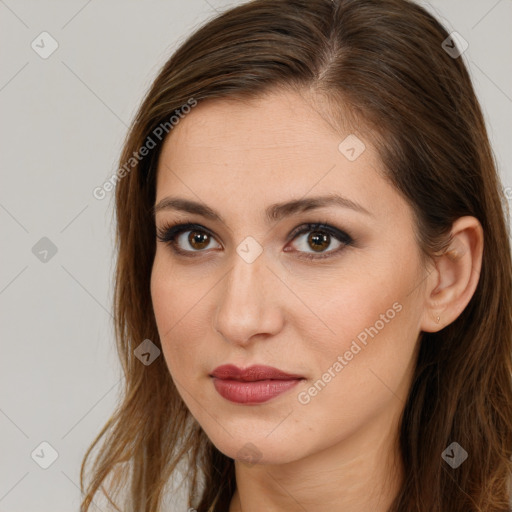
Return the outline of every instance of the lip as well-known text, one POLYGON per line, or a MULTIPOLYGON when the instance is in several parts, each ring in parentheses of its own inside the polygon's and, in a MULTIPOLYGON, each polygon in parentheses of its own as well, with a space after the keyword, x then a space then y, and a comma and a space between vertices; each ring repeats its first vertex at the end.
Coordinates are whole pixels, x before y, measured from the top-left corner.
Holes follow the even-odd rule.
POLYGON ((228 379, 240 381, 251 382, 265 380, 281 380, 302 379, 303 376, 295 374, 290 374, 269 366, 258 365, 254 365, 244 369, 238 368, 237 366, 230 364, 218 366, 210 375, 211 376, 221 379, 228 379))
POLYGON ((214 387, 221 396, 234 403, 253 404, 263 403, 281 394, 290 389, 300 382, 304 377, 300 375, 287 373, 275 368, 267 366, 257 365, 242 369, 230 364, 217 367, 210 375, 213 379, 214 387))

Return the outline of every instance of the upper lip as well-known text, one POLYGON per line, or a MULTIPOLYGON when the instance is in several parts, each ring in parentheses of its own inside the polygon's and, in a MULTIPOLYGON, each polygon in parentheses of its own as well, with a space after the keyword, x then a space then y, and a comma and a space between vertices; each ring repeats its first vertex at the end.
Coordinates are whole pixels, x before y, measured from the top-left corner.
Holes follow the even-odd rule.
POLYGON ((210 376, 222 379, 229 379, 248 382, 264 380, 279 380, 302 379, 301 375, 287 373, 273 367, 260 365, 254 365, 243 369, 231 364, 218 366, 210 375, 210 376))

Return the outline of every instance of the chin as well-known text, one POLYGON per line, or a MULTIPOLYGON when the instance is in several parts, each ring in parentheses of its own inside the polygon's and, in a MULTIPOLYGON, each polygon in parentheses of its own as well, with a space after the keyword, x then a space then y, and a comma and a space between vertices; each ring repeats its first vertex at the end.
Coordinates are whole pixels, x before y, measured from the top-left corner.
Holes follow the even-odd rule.
POLYGON ((266 431, 259 436, 244 435, 231 437, 224 432, 218 436, 208 437, 217 449, 226 456, 240 462, 248 465, 263 464, 282 464, 294 461, 299 458, 295 448, 290 441, 281 437, 272 435, 268 436, 266 431))

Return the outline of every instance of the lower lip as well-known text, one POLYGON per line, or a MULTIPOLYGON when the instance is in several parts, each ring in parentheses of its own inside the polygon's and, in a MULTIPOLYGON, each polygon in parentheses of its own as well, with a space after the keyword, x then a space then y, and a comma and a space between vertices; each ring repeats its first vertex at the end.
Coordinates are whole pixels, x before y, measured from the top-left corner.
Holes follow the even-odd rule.
POLYGON ((214 377, 213 381, 215 388, 220 395, 231 402, 247 404, 254 403, 263 403, 281 394, 294 387, 300 381, 299 379, 287 380, 266 380, 250 382, 245 382, 226 379, 219 379, 214 377))

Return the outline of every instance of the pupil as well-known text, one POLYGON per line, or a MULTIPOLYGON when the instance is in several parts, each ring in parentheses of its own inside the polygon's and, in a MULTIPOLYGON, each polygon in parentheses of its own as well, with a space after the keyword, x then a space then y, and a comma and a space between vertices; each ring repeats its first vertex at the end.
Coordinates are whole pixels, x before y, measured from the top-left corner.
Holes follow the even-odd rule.
POLYGON ((319 252, 327 247, 328 247, 328 239, 329 235, 316 232, 317 233, 312 233, 309 237, 308 242, 312 242, 313 243, 312 247, 315 251, 319 252))

